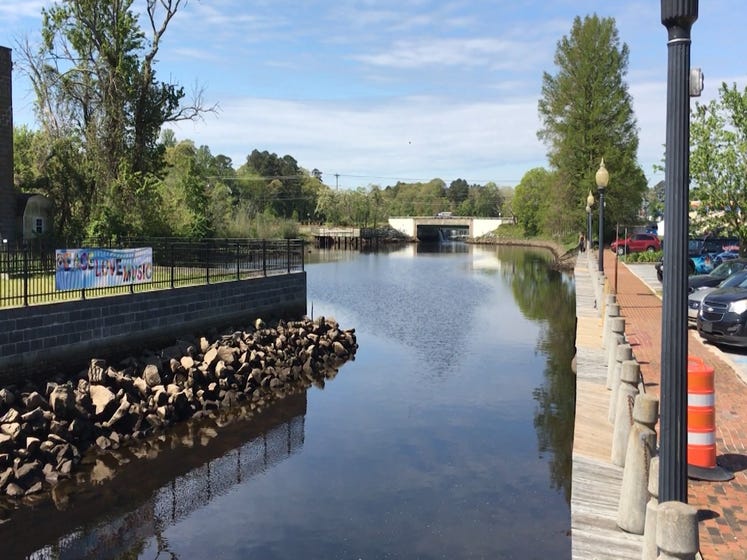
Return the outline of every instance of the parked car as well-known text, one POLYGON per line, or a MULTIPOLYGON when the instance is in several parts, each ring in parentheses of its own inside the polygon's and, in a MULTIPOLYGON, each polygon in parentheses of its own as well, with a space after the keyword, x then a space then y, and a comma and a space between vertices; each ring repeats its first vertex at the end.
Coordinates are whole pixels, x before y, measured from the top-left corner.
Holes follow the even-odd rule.
POLYGON ((721 237, 707 236, 701 239, 691 239, 688 244, 689 266, 691 274, 705 274, 709 272, 724 260, 735 254, 738 256, 739 250, 739 239, 735 237, 721 237))
POLYGON ((651 252, 661 250, 661 241, 657 235, 648 233, 635 233, 625 238, 621 238, 614 241, 610 244, 610 248, 619 255, 623 255, 628 253, 648 251, 651 252))
MULTIPOLYGON (((724 261, 739 257, 739 240, 735 237, 705 237, 703 238, 693 238, 688 240, 688 274, 707 274, 724 261)), ((659 261, 655 266, 658 280, 663 283, 663 262, 659 261)))
POLYGON ((714 287, 733 274, 747 268, 747 259, 735 258, 722 263, 717 266, 710 272, 706 274, 701 274, 691 275, 688 279, 688 292, 692 292, 702 288, 714 287))
POLYGON ((731 346, 747 347, 747 285, 743 286, 738 286, 719 288, 706 295, 701 304, 697 319, 697 328, 700 335, 709 342, 731 346))
POLYGON ((691 327, 697 325, 697 318, 700 311, 701 305, 706 296, 715 290, 725 288, 738 286, 743 287, 747 287, 747 269, 743 269, 735 272, 723 279, 720 283, 715 286, 704 286, 689 293, 688 298, 688 323, 691 327))

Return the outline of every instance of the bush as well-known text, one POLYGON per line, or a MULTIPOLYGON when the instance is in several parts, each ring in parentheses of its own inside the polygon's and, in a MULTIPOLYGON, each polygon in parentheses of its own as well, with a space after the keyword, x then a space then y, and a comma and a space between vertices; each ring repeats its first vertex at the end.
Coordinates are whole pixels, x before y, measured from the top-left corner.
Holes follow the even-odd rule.
POLYGON ((663 251, 657 251, 651 252, 645 251, 643 252, 630 253, 624 256, 619 257, 620 261, 628 263, 654 263, 660 261, 663 257, 663 251))

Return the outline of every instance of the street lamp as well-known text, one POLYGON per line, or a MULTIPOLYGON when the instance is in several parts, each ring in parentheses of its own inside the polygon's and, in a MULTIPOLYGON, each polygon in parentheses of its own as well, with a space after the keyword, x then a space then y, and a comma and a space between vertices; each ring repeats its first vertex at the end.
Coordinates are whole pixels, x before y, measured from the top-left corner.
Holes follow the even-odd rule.
POLYGON ((698 0, 661 0, 661 21, 668 31, 668 60, 665 171, 665 200, 666 248, 663 259, 665 277, 662 307, 661 379, 660 398, 660 449, 659 502, 674 501, 687 502, 687 356, 688 346, 687 323, 687 256, 689 188, 690 64, 691 29, 698 16, 698 0))
POLYGON ((600 273, 604 273, 603 254, 603 250, 604 246, 603 241, 604 215, 604 193, 609 181, 609 174, 605 166, 603 158, 602 159, 599 168, 596 173, 595 178, 599 196, 599 234, 598 269, 600 273))
POLYGON ((592 219, 591 215, 592 207, 594 203, 594 198, 590 189, 586 201, 587 223, 587 249, 591 250, 592 244, 592 219))

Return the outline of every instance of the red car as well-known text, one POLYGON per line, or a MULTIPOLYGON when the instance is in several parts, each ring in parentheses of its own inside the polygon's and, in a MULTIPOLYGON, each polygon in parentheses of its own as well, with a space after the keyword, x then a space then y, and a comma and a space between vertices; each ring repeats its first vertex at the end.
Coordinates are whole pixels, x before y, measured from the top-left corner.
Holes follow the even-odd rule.
POLYGON ((628 253, 648 251, 652 252, 661 250, 661 242, 657 235, 645 233, 636 233, 625 238, 621 238, 611 243, 609 247, 619 255, 624 255, 628 253))

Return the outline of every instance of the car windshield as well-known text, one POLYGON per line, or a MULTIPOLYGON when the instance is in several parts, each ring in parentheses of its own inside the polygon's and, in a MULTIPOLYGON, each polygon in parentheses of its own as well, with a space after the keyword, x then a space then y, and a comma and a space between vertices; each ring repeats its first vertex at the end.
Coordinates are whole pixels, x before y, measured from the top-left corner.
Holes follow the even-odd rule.
POLYGON ((714 276, 718 278, 724 278, 728 277, 732 273, 734 268, 733 263, 726 262, 719 265, 710 272, 710 275, 714 276))
POLYGON ((747 281, 747 271, 741 271, 733 274, 722 280, 718 287, 747 287, 747 284, 741 285, 747 281))

